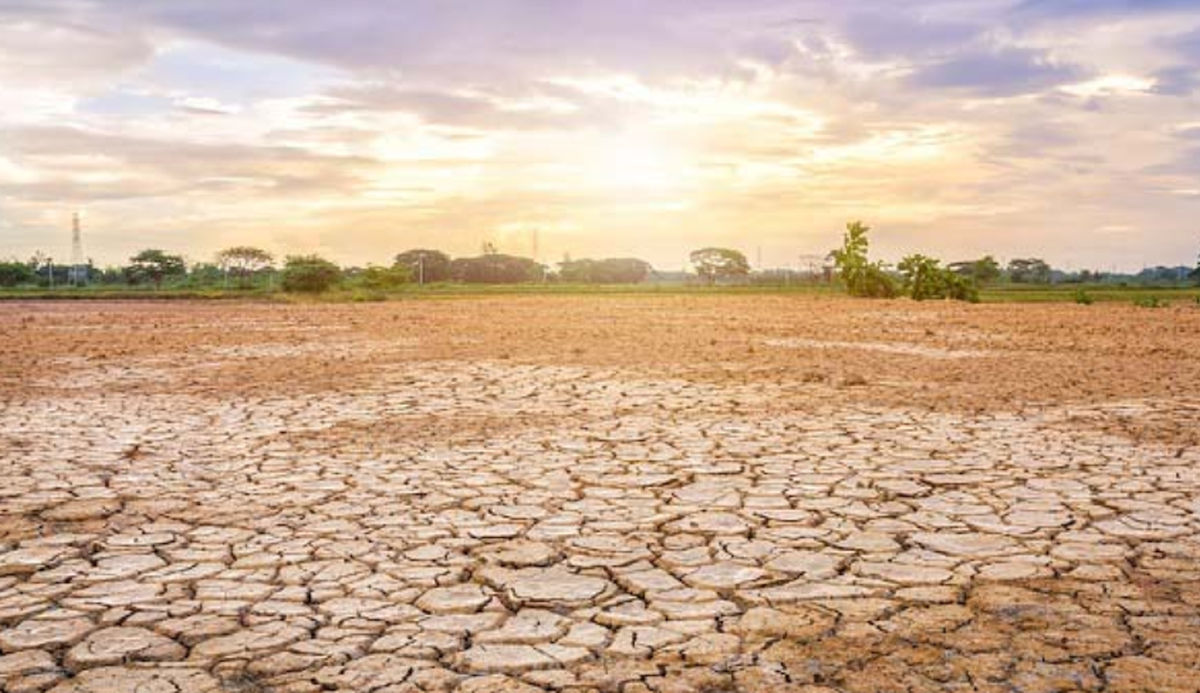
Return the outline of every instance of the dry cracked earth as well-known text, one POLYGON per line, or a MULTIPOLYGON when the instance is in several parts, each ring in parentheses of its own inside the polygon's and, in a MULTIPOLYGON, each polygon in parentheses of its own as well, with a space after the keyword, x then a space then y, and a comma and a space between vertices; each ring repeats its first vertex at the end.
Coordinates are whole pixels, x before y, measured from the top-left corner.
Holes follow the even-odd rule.
POLYGON ((498 297, 354 305, 170 303, 0 304, 0 688, 7 693, 434 692, 583 692, 1199 691, 1200 675, 1200 310, 1093 306, 960 306, 779 297, 498 297))

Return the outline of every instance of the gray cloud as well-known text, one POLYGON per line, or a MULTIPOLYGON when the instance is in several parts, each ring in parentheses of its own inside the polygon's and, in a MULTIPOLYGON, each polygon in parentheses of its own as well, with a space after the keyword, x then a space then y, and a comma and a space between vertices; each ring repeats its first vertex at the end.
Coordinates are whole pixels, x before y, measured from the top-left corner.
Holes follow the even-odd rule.
POLYGON ((1187 96, 1200 90, 1200 67, 1184 65, 1162 69, 1154 73, 1155 84, 1153 88, 1154 93, 1170 96, 1187 96))
POLYGON ((1080 80, 1089 74, 1084 68, 1075 65, 1059 64, 1049 61, 1046 55, 1033 50, 1017 48, 1003 48, 994 50, 974 50, 920 67, 910 78, 909 83, 918 87, 953 89, 988 96, 1008 96, 1041 91, 1045 89, 1080 80))
POLYGON ((963 45, 970 44, 987 29, 987 25, 980 23, 930 21, 897 12, 873 12, 850 15, 843 23, 842 32, 859 53, 870 58, 913 57, 939 54, 960 49, 963 45))

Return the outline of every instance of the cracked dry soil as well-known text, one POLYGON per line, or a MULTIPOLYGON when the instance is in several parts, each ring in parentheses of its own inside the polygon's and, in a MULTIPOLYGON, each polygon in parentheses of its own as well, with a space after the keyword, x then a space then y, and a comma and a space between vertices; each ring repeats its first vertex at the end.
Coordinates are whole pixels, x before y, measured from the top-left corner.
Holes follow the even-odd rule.
POLYGON ((1198 691, 1200 682, 1200 309, 1139 310, 1124 306, 963 306, 760 296, 465 298, 350 306, 184 303, 0 304, 0 683, 6 693, 432 692, 937 691, 1198 691))

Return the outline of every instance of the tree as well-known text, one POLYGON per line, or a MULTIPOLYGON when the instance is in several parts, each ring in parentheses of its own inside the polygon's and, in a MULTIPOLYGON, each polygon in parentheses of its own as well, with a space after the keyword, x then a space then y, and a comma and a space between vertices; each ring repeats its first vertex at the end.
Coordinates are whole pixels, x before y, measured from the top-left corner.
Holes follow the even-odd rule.
POLYGON ((943 283, 943 272, 949 271, 940 267, 940 262, 936 259, 919 254, 914 254, 904 258, 897 264, 897 268, 904 277, 904 290, 915 300, 922 300, 941 297, 943 283))
POLYGON ((993 256, 988 255, 976 260, 955 262, 947 265, 947 269, 962 277, 972 280, 978 284, 985 284, 994 282, 1002 276, 1002 269, 993 256))
POLYGON ((506 284, 528 282, 541 279, 544 273, 544 268, 532 259, 496 253, 491 253, 472 258, 457 258, 451 264, 451 275, 455 280, 469 283, 506 284))
POLYGON ((324 292, 336 284, 341 279, 341 269, 333 263, 316 255, 306 255, 304 256, 288 256, 284 265, 282 279, 282 285, 285 291, 316 293, 324 292))
POLYGON ((35 282, 37 277, 35 271, 28 264, 14 260, 10 261, 0 262, 0 286, 11 287, 35 282))
POLYGON ((690 255, 690 260, 698 275, 711 285, 721 279, 748 275, 750 270, 747 259, 740 251, 726 248, 709 247, 694 251, 690 255))
POLYGON ((239 285, 245 286, 252 275, 260 271, 273 268, 274 260, 273 256, 265 250, 249 246, 236 246, 219 251, 216 256, 216 263, 225 271, 234 275, 239 281, 239 285))
POLYGON ((441 282, 451 280, 451 258, 446 254, 438 250, 422 249, 413 249, 401 253, 395 256, 394 265, 408 268, 412 276, 422 283, 441 282))
POLYGON ((381 290, 395 289, 409 282, 412 276, 412 271, 406 266, 397 264, 391 267, 383 267, 370 265, 359 273, 359 281, 363 287, 370 289, 381 290))
POLYGON ((834 261, 835 269, 850 295, 855 296, 888 298, 896 295, 895 284, 885 270, 881 262, 871 263, 868 258, 869 243, 867 235, 870 229, 859 221, 847 223, 842 248, 832 251, 830 255, 834 261))
POLYGON ((156 289, 160 288, 163 280, 171 276, 179 276, 186 273, 186 264, 181 256, 168 254, 159 249, 148 249, 142 251, 130 258, 130 263, 125 269, 127 280, 132 284, 137 284, 152 280, 156 289))
POLYGON ((625 283, 639 283, 646 280, 652 271, 651 265, 643 260, 632 258, 609 258, 600 260, 585 259, 575 260, 566 259, 559 263, 559 279, 563 282, 608 284, 625 283))
POLYGON ((1014 283, 1043 284, 1049 283, 1051 276, 1051 268, 1044 260, 1037 258, 1012 259, 1008 265, 1008 272, 1010 280, 1014 283))
POLYGON ((904 257, 897 266, 904 278, 904 289, 913 299, 919 301, 928 299, 947 298, 974 302, 978 300, 978 292, 972 279, 967 278, 951 269, 941 267, 939 260, 919 254, 904 257))

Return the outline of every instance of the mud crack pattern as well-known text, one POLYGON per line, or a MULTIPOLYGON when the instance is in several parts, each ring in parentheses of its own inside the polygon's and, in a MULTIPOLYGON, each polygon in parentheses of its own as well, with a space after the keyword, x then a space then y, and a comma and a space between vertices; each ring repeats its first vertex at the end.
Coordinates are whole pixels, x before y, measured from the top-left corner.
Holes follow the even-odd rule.
MULTIPOLYGON (((8 398, 0 422, 0 677, 5 692, 442 691, 657 691, 1197 691, 1200 685, 1200 450, 1166 441, 1142 440, 1071 422, 1114 416, 1175 419, 1198 406, 1178 398, 963 414, 852 402, 781 408, 796 393, 789 382, 717 383, 612 367, 521 364, 497 359, 364 362, 372 377, 319 393, 190 392, 196 362, 132 363, 135 382, 77 367, 110 387, 64 388, 8 398), (175 386, 141 390, 140 379, 151 367, 175 386)), ((288 359, 287 347, 270 344, 223 357, 288 359)), ((831 391, 814 384, 809 400, 832 401, 831 391)))

